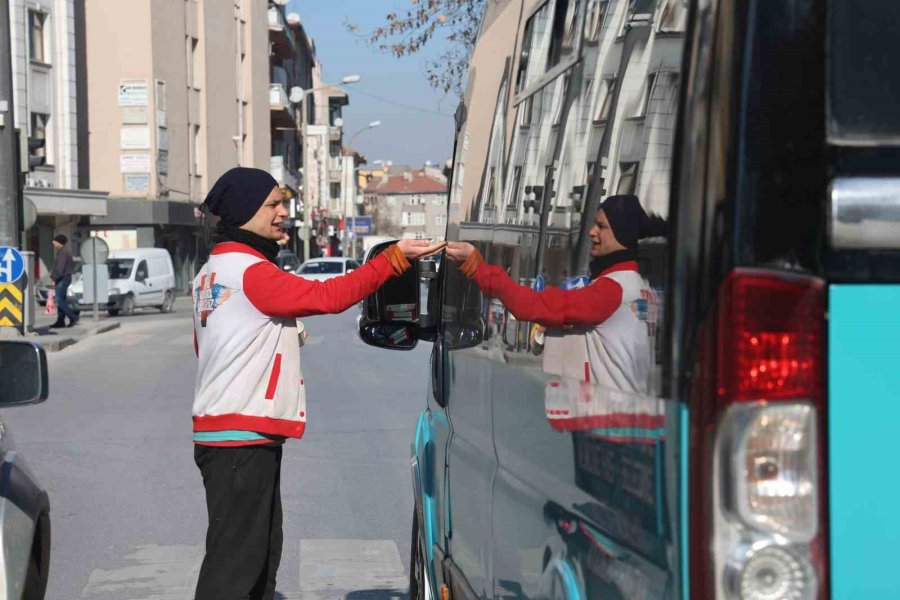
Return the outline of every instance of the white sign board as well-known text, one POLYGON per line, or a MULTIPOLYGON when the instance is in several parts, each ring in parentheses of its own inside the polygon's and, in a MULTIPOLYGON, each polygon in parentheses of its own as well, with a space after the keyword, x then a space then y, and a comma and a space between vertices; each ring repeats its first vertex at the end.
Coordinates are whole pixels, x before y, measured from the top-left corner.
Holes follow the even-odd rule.
POLYGON ((123 126, 121 130, 120 141, 120 149, 125 150, 145 150, 150 149, 150 136, 149 127, 143 126, 123 126))
POLYGON ((100 304, 106 304, 109 300, 108 267, 104 262, 96 265, 90 264, 83 265, 82 270, 83 291, 81 301, 82 304, 92 304, 95 302, 94 293, 94 289, 96 289, 96 302, 100 304), (96 273, 96 288, 93 281, 96 273))
POLYGON ((124 186, 126 193, 145 193, 149 191, 150 187, 150 174, 124 174, 124 186))
POLYGON ((121 108, 122 114, 122 123, 127 124, 148 124, 148 111, 146 106, 127 106, 121 108))
POLYGON ((85 264, 101 264, 106 262, 109 254, 109 249, 108 245, 103 239, 95 237, 91 237, 82 243, 79 254, 85 264))
POLYGON ((146 80, 124 80, 119 82, 118 87, 118 102, 119 106, 147 106, 148 102, 148 86, 146 80))
POLYGON ((141 173, 151 173, 151 166, 150 155, 145 152, 140 154, 124 154, 120 156, 120 172, 124 174, 141 173))

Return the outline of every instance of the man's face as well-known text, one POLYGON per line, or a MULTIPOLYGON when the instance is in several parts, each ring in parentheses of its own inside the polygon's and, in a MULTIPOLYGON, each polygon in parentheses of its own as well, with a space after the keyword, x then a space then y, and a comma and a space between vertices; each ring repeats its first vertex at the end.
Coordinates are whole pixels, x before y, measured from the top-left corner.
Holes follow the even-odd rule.
POLYGON ((606 255, 619 250, 624 250, 625 248, 616 238, 603 210, 602 209, 597 212, 594 224, 588 233, 592 243, 590 251, 591 256, 597 257, 606 255))
POLYGON ((283 205, 283 194, 279 187, 275 186, 252 219, 240 228, 257 234, 265 238, 277 241, 281 239, 283 232, 281 228, 282 223, 289 213, 283 205))
POLYGON ((64 245, 56 241, 53 241, 52 244, 54 248, 54 249, 58 250, 62 248, 63 246, 64 245))

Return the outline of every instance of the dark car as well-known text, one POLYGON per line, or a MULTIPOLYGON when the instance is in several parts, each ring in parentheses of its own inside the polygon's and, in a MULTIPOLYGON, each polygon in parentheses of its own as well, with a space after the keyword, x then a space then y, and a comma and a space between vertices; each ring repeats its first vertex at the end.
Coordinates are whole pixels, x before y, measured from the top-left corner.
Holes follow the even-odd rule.
POLYGON ((400 351, 432 343, 427 392, 412 443, 413 514, 410 597, 545 599, 849 599, 900 597, 900 573, 896 568, 900 486, 892 468, 900 382, 900 242, 895 221, 900 199, 900 80, 895 45, 900 6, 896 1, 607 0, 486 2, 464 104, 456 111, 456 139, 447 215, 447 239, 477 247, 486 264, 471 278, 449 259, 420 301, 421 267, 389 282, 365 301, 358 329, 366 344, 400 351), (602 206, 612 196, 637 198, 644 210, 667 221, 658 235, 621 249, 621 262, 607 263, 594 238, 617 234, 602 206))

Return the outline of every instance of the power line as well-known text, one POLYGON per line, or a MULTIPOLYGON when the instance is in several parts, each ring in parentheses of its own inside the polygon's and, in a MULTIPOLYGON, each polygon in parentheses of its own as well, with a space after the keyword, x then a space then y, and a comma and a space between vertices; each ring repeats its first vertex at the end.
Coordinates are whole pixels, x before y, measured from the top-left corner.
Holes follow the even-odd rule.
POLYGON ((374 99, 406 109, 424 113, 433 114, 442 116, 452 118, 452 114, 442 112, 409 105, 373 94, 366 92, 354 87, 354 88, 348 91, 348 95, 359 94, 370 97, 374 99))

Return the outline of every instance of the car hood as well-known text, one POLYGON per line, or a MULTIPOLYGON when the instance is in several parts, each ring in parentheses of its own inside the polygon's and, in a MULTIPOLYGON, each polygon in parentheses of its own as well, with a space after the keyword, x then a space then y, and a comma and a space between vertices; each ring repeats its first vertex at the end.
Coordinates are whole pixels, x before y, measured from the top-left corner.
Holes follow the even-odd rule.
POLYGON ((315 281, 324 281, 341 276, 341 274, 298 274, 297 276, 308 280, 315 281))

